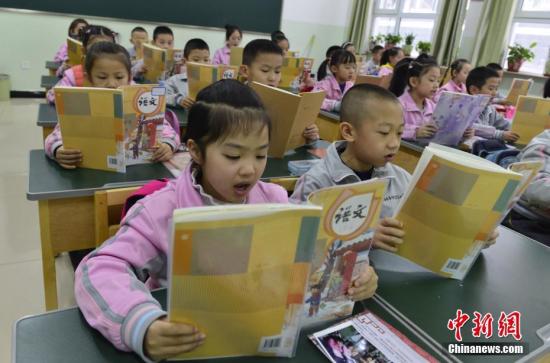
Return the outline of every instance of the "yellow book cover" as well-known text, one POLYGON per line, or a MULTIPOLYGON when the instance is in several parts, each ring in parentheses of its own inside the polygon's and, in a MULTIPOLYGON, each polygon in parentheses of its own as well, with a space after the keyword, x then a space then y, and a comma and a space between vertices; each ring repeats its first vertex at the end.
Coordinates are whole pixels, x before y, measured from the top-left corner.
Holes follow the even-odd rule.
POLYGON ((129 86, 121 87, 123 94, 124 143, 125 161, 127 165, 150 163, 152 155, 159 145, 162 137, 163 126, 165 111, 165 99, 166 89, 157 85, 133 85, 129 86))
POLYGON ((304 309, 304 326, 309 326, 330 320, 351 315, 354 304, 347 295, 347 291, 356 276, 369 265, 368 255, 370 250, 375 227, 378 222, 387 183, 387 179, 373 179, 368 181, 325 188, 310 194, 308 200, 311 204, 322 206, 323 210, 311 266, 311 274, 304 309))
POLYGON ((304 295, 310 270, 310 263, 318 231, 321 208, 316 206, 283 204, 247 204, 178 209, 173 212, 173 235, 169 260, 169 282, 168 315, 170 321, 191 324, 207 335, 204 344, 190 352, 180 355, 175 359, 192 359, 257 355, 290 357, 294 355, 300 329, 300 313, 303 306, 304 295))
POLYGON ((424 150, 415 170, 409 187, 397 208, 395 217, 404 224, 405 235, 403 244, 397 249, 399 255, 442 276, 462 280, 478 257, 484 242, 501 221, 515 195, 522 178, 521 174, 507 170, 487 160, 456 149, 431 143, 424 150))
POLYGON ((242 47, 231 47, 230 50, 230 65, 234 66, 239 67, 242 65, 243 54, 244 48, 242 47))
POLYGON ((160 48, 150 44, 144 43, 143 46, 143 59, 144 65, 146 69, 144 76, 145 81, 151 83, 156 83, 160 80, 165 79, 165 66, 167 54, 166 50, 160 48))
POLYGON ((529 79, 522 79, 514 78, 511 87, 507 96, 506 101, 513 105, 516 105, 520 96, 526 96, 529 90, 533 83, 533 81, 529 79))
POLYGON ((230 65, 216 65, 188 62, 186 64, 188 80, 189 94, 189 98, 196 99, 197 94, 204 88, 205 88, 211 84, 222 79, 236 79, 238 74, 238 67, 230 65))
POLYGON ((283 62, 283 66, 281 70, 281 80, 278 87, 285 89, 299 89, 300 83, 305 71, 311 72, 313 67, 314 59, 310 58, 285 57, 283 62))
POLYGON ((527 96, 519 96, 516 111, 512 123, 512 131, 516 133, 520 136, 517 143, 521 145, 526 145, 536 136, 545 130, 550 128, 550 99, 545 99, 537 97, 527 96))
POLYGON ((309 125, 314 124, 325 96, 324 91, 312 92, 298 94, 294 94, 285 90, 253 82, 251 86, 259 95, 272 121, 271 141, 270 142, 269 155, 273 157, 282 158, 286 151, 292 150, 299 146, 304 145, 305 141, 303 134, 304 129, 309 125))
POLYGON ((76 66, 74 65, 82 64, 84 60, 83 51, 83 47, 82 42, 79 41, 70 37, 67 37, 67 43, 68 61, 71 66, 76 66))
POLYGON ((113 89, 78 87, 55 87, 56 110, 61 130, 64 148, 80 149, 83 155, 83 160, 80 166, 86 168, 121 172, 125 172, 124 148, 123 143, 124 134, 123 113, 123 97, 121 89, 113 89))
POLYGON ((294 51, 288 50, 286 56, 288 57, 292 57, 294 58, 299 57, 300 53, 300 51, 294 51))

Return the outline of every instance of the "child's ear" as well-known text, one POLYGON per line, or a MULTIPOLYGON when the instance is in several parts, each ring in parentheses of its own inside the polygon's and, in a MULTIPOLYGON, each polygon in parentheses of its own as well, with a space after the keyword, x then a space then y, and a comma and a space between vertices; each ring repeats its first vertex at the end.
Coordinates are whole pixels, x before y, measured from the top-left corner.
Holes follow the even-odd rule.
POLYGON ((329 69, 333 74, 337 72, 338 71, 338 67, 335 65, 331 65, 329 68, 329 69))
POLYGON ((198 164, 198 165, 202 165, 203 161, 202 153, 201 152, 197 144, 194 140, 190 139, 186 142, 186 144, 187 148, 194 162, 198 164))
POLYGON ((248 66, 243 64, 243 65, 240 66, 239 70, 239 74, 244 78, 247 80, 248 80, 249 76, 249 71, 248 66))
POLYGON ((476 95, 480 93, 480 89, 476 86, 475 85, 471 85, 467 90, 469 94, 476 95))
POLYGON ((412 88, 414 88, 418 86, 419 82, 419 77, 410 77, 409 79, 409 83, 412 88))
POLYGON ((353 125, 347 122, 341 122, 339 128, 343 139, 349 142, 351 142, 355 141, 355 137, 356 131, 353 125))

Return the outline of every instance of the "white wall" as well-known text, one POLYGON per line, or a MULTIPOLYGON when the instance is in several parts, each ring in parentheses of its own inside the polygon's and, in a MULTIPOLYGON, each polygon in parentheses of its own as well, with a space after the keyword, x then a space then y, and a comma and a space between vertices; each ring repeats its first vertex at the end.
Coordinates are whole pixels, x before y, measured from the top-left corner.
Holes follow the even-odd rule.
MULTIPOLYGON (((46 74, 45 61, 52 60, 57 50, 66 38, 68 25, 73 20, 72 16, 24 11, 15 12, 0 8, 0 34, 2 34, 2 52, 0 52, 0 73, 10 74, 12 90, 25 91, 40 90, 40 76, 46 74)), ((283 6, 281 28, 290 40, 291 50, 300 50, 302 55, 308 55, 316 58, 315 69, 324 58, 325 49, 330 45, 343 43, 347 35, 347 24, 350 17, 352 0, 340 0, 336 2, 329 0, 285 0, 283 6), (315 37, 309 52, 305 49, 314 35, 315 37)), ((187 40, 198 37, 204 39, 209 45, 212 53, 224 44, 224 30, 213 30, 171 25, 174 32, 176 47, 182 48, 187 40)), ((145 27, 151 35, 156 23, 136 22, 90 17, 85 17, 89 22, 107 26, 120 34, 119 42, 125 46, 131 46, 128 40, 132 27, 139 25, 145 27)), ((268 38, 268 35, 244 33, 243 45, 255 38, 268 38)))

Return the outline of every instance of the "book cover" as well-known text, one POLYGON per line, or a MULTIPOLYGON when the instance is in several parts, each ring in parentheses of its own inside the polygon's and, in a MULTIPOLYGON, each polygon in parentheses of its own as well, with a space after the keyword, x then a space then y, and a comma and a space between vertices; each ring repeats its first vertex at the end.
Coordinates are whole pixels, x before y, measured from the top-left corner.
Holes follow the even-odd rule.
POLYGON ((368 255, 371 247, 374 229, 378 222, 384 194, 388 181, 384 179, 374 179, 364 182, 324 188, 309 195, 308 200, 311 204, 322 206, 323 211, 312 262, 310 279, 303 314, 305 318, 303 325, 308 326, 351 315, 354 303, 347 295, 347 291, 354 278, 369 265, 368 255))
POLYGON ((184 57, 184 49, 166 49, 166 57, 164 70, 165 72, 165 79, 166 79, 175 74, 180 74, 182 69, 184 57))
POLYGON ((122 91, 117 89, 79 87, 55 87, 56 110, 61 130, 64 148, 80 149, 83 155, 83 160, 80 166, 86 168, 121 172, 125 172, 124 145, 123 98, 122 91))
POLYGON ((230 65, 234 66, 239 67, 242 65, 243 54, 244 48, 242 47, 231 47, 230 50, 230 65))
POLYGON ((517 105, 517 109, 513 119, 511 131, 517 133, 520 137, 516 143, 522 145, 526 145, 536 136, 545 130, 550 128, 550 99, 545 99, 537 97, 527 96, 519 96, 517 105))
POLYGON ((500 222, 507 211, 521 181, 521 174, 507 170, 487 160, 459 150, 431 143, 424 150, 414 172, 409 186, 396 210, 395 218, 403 223, 405 232, 404 243, 398 247, 397 254, 442 276, 462 280, 470 269, 483 247, 483 243, 500 222))
POLYGON ((197 94, 203 89, 211 84, 223 79, 236 79, 238 75, 238 67, 230 65, 214 65, 190 62, 186 62, 189 92, 189 98, 196 99, 197 94))
POLYGON ((79 41, 70 37, 67 37, 67 43, 68 61, 71 66, 76 66, 74 65, 82 64, 84 59, 83 44, 79 41))
POLYGON ((315 206, 285 204, 229 205, 179 209, 173 212, 173 235, 169 260, 169 302, 168 312, 169 320, 194 325, 207 336, 205 343, 192 351, 181 355, 176 359, 189 359, 257 355, 290 357, 294 355, 300 329, 300 318, 310 267, 310 263, 319 225, 320 207, 315 206))
POLYGON ((251 86, 257 93, 260 97, 272 121, 271 137, 269 151, 269 156, 280 158, 288 151, 305 144, 305 140, 303 136, 304 129, 308 126, 315 123, 323 101, 325 97, 324 91, 302 93, 298 94, 294 94, 285 90, 253 82, 251 86))
POLYGON ((283 66, 281 70, 281 79, 278 87, 285 89, 299 89, 302 80, 306 71, 311 72, 313 68, 314 58, 285 57, 283 62, 283 66))
POLYGON ((467 128, 472 127, 473 123, 477 120, 480 114, 490 102, 492 96, 486 95, 471 95, 462 93, 450 92, 443 92, 440 97, 433 114, 433 120, 439 129, 436 133, 429 141, 443 145, 450 146, 457 146, 462 139, 463 135, 467 128))
POLYGON ((435 363, 439 361, 413 342, 395 328, 368 310, 344 321, 308 336, 309 338, 332 363, 386 362, 417 363, 423 362, 430 363, 435 363))
POLYGON ((144 42, 143 47, 143 60, 146 71, 144 74, 144 78, 146 82, 151 83, 156 83, 160 80, 163 80, 165 77, 165 68, 167 56, 166 50, 144 42))
POLYGON ((529 90, 533 83, 533 81, 529 79, 524 79, 514 78, 510 89, 506 98, 506 101, 513 105, 516 105, 520 96, 525 96, 528 94, 529 90))
POLYGON ((150 163, 152 155, 159 145, 162 136, 165 108, 165 98, 166 88, 155 85, 135 85, 122 87, 123 99, 124 139, 124 143, 125 161, 127 165, 150 163))

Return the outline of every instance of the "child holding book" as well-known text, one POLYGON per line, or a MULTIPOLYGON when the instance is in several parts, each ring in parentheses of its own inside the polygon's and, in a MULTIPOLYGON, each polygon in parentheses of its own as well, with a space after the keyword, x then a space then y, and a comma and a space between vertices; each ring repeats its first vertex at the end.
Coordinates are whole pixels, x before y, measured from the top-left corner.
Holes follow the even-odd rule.
MULTIPOLYGON (((184 107, 182 108, 189 109, 195 101, 189 97, 187 73, 185 72, 170 77, 164 84, 167 90, 166 99, 166 105, 184 107)), ((184 48, 184 62, 191 62, 207 64, 210 63, 210 54, 208 45, 204 40, 197 38, 188 41, 184 48)))
POLYGON ((444 85, 438 90, 433 99, 435 103, 437 103, 442 93, 445 92, 467 93, 465 82, 472 67, 468 60, 464 59, 457 59, 450 65, 451 79, 444 85))
MULTIPOLYGON (((274 43, 264 39, 257 39, 248 43, 243 50, 243 64, 240 68, 240 74, 248 82, 256 82, 274 87, 278 87, 281 79, 281 72, 283 65, 283 51, 274 43)), ((317 125, 313 124, 306 127, 303 134, 304 137, 308 143, 319 139, 319 130, 317 125)))
MULTIPOLYGON (((495 105, 489 104, 481 113, 478 119, 474 124, 475 135, 487 139, 495 139, 513 143, 519 139, 519 135, 509 130, 510 128, 510 122, 497 112, 495 105)), ((476 67, 469 74, 466 81, 466 85, 468 93, 473 95, 482 94, 496 96, 500 81, 496 71, 487 67, 476 67)))
POLYGON ((215 51, 212 64, 217 64, 230 65, 230 55, 232 47, 238 47, 240 44, 243 36, 242 31, 238 26, 234 25, 225 25, 226 32, 225 41, 225 46, 215 51))
MULTIPOLYGON (((81 32, 88 24, 86 20, 81 18, 77 18, 71 22, 68 31, 68 36, 74 39, 79 40, 81 39, 81 32)), ((59 48, 57 52, 54 57, 54 62, 66 62, 68 59, 68 46, 66 40, 59 48)))
MULTIPOLYGON (((174 36, 172 31, 169 27, 165 26, 158 26, 154 29, 153 36, 153 45, 162 49, 173 49, 174 45, 174 36)), ((137 82, 142 81, 143 74, 147 71, 146 70, 143 59, 142 59, 135 62, 131 69, 132 74, 132 78, 137 82)))
POLYGON ((316 82, 313 90, 318 91, 320 90, 325 91, 326 95, 321 108, 327 111, 340 112, 341 100, 344 95, 353 85, 353 81, 356 70, 356 60, 355 55, 342 49, 340 49, 335 51, 332 55, 329 63, 329 67, 331 74, 327 75, 323 80, 316 82))
POLYGON ((403 50, 399 47, 394 47, 385 50, 382 55, 380 61, 381 66, 377 76, 388 76, 392 74, 395 66, 399 61, 405 57, 403 50))
POLYGON ((378 75, 379 70, 381 62, 382 55, 385 48, 379 45, 375 45, 371 51, 372 57, 368 60, 360 71, 360 74, 365 75, 378 75))
POLYGON ((149 42, 148 35, 147 31, 141 26, 138 26, 132 29, 131 34, 130 43, 133 45, 127 49, 133 66, 137 62, 138 58, 138 53, 140 49, 142 51, 143 44, 149 42))
MULTIPOLYGON (((117 44, 110 42, 97 42, 90 47, 86 57, 85 68, 86 79, 90 83, 91 87, 106 88, 116 88, 130 84, 130 68, 131 68, 129 56, 125 48, 117 44)), ((46 155, 59 163, 59 165, 66 169, 76 169, 84 156, 79 149, 64 149, 61 131, 58 123, 51 134, 46 137, 44 147, 46 155)), ((180 143, 179 136, 174 130, 168 122, 164 119, 163 134, 160 145, 153 155, 153 161, 165 161, 170 159, 174 151, 178 148, 180 143)))
POLYGON ((317 81, 321 81, 322 80, 330 73, 329 64, 332 54, 337 50, 341 49, 341 47, 336 45, 333 45, 328 48, 326 52, 326 57, 323 61, 319 66, 317 73, 317 81))
MULTIPOLYGON (((81 31, 82 35, 81 35, 83 47, 83 56, 85 56, 89 47, 98 42, 102 42, 103 41, 115 43, 115 33, 106 27, 98 25, 89 25, 81 31)), ((63 78, 53 87, 61 86, 66 87, 80 87, 84 86, 85 78, 84 69, 81 63, 65 70, 63 74, 63 78)), ((55 103, 55 98, 54 89, 52 88, 47 92, 46 97, 51 104, 55 103)))
MULTIPOLYGON (((202 90, 190 111, 187 133, 187 145, 193 161, 176 180, 170 181, 166 187, 140 200, 130 209, 117 234, 83 260, 76 272, 75 279, 75 294, 77 302, 89 324, 97 329, 119 349, 127 351, 134 351, 144 359, 158 360, 167 358, 195 349, 208 337, 190 324, 171 323, 165 319, 166 314, 148 290, 161 286, 166 286, 170 228, 173 211, 178 208, 192 207, 219 204, 231 204, 288 203, 287 192, 280 186, 259 181, 266 165, 270 133, 270 121, 258 97, 252 89, 234 80, 222 80, 202 90)), ((353 299, 365 298, 373 284, 368 276, 360 276, 355 282, 349 293, 353 299)))

